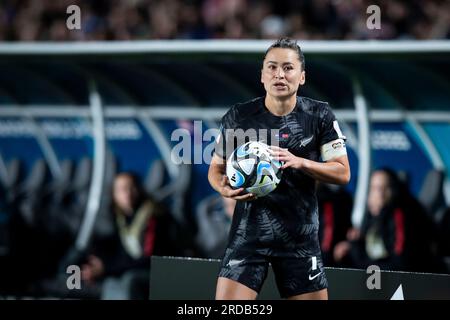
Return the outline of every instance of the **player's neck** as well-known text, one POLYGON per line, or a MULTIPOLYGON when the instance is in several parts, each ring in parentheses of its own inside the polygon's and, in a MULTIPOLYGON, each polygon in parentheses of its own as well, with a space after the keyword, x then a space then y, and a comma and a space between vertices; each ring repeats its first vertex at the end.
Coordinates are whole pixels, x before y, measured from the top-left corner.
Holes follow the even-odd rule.
POLYGON ((295 108, 297 100, 295 95, 292 96, 286 99, 283 99, 275 98, 269 95, 266 95, 265 100, 265 105, 269 111, 273 114, 277 116, 283 116, 289 114, 295 108))

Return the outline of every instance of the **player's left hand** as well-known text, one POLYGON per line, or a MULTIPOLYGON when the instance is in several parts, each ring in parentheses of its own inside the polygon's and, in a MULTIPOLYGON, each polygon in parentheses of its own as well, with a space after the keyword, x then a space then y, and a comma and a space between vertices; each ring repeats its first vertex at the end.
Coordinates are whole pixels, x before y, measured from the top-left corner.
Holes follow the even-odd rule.
POLYGON ((292 168, 297 169, 301 169, 303 166, 304 158, 298 157, 289 152, 288 149, 282 148, 275 146, 270 146, 270 151, 275 159, 284 163, 281 168, 281 169, 292 168))

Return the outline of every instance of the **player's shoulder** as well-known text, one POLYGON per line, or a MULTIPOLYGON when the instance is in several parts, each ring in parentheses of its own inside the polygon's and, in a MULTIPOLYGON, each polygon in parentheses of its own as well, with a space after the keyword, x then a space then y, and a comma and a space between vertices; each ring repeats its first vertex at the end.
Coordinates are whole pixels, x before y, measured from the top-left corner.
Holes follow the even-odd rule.
POLYGON ((325 109, 329 109, 330 107, 328 102, 314 99, 307 97, 302 96, 298 96, 297 98, 302 110, 308 112, 318 112, 325 109))
POLYGON ((263 100, 263 97, 259 97, 243 102, 237 103, 230 108, 224 116, 224 119, 229 120, 235 121, 235 122, 239 121, 243 121, 259 112, 261 108, 261 104, 263 100))
POLYGON ((298 102, 300 107, 299 109, 304 112, 310 115, 315 117, 322 118, 333 112, 332 111, 331 108, 328 102, 314 99, 307 97, 302 96, 298 96, 298 102))

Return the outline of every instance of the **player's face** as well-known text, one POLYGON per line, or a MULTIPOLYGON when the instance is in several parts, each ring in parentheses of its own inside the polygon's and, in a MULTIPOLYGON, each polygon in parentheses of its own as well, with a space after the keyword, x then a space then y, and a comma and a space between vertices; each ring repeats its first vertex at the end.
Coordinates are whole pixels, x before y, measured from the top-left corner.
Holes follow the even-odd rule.
POLYGON ((286 48, 274 48, 268 52, 264 61, 261 76, 261 81, 264 85, 267 94, 277 98, 288 98, 297 94, 299 86, 305 84, 305 73, 302 69, 301 62, 300 62, 296 51, 286 48))
POLYGON ((132 179, 125 175, 121 175, 116 178, 114 183, 113 190, 114 201, 119 208, 123 210, 124 213, 128 213, 132 211, 135 203, 138 196, 138 191, 132 179))
POLYGON ((375 216, 379 214, 383 207, 391 200, 392 196, 392 189, 389 180, 389 176, 385 173, 381 171, 373 173, 370 183, 370 188, 368 198, 368 205, 370 213, 375 216))

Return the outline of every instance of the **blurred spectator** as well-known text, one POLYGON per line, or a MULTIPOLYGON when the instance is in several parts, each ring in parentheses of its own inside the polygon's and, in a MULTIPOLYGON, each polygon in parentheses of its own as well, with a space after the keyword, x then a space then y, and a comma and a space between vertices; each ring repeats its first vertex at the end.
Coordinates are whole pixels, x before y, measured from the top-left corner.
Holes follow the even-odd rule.
POLYGON ((412 271, 436 271, 437 265, 432 253, 433 227, 424 210, 399 180, 394 172, 388 169, 379 169, 372 173, 367 205, 367 212, 364 218, 360 229, 350 229, 347 235, 347 240, 337 244, 334 251, 334 259, 343 266, 362 268, 366 268, 370 265, 377 265, 382 269, 412 271))
POLYGON ((228 240, 228 236, 235 207, 236 201, 232 199, 214 195, 213 198, 207 198, 199 207, 197 216, 198 232, 196 242, 202 256, 208 258, 222 258, 225 251, 228 240))
POLYGON ((3 0, 0 4, 0 39, 9 41, 126 40, 157 39, 190 39, 223 38, 235 39, 250 38, 273 38, 282 35, 300 39, 327 39, 331 40, 350 39, 448 39, 450 35, 450 2, 443 0, 413 1, 389 0, 303 0, 280 2, 273 0, 192 0, 188 1, 176 0, 61 0, 57 1, 47 0, 38 1, 26 0, 3 0), (62 30, 63 24, 67 18, 66 9, 70 5, 78 5, 81 9, 82 30, 62 30), (369 16, 366 12, 368 5, 378 5, 381 10, 381 29, 368 30, 365 22, 369 16))
POLYGON ((285 33, 287 28, 286 25, 285 20, 280 17, 281 16, 273 15, 269 15, 271 16, 266 16, 261 22, 261 26, 260 26, 262 38, 267 39, 276 39, 282 37, 285 33))
POLYGON ((96 280, 102 280, 101 299, 147 299, 149 295, 150 257, 154 254, 172 254, 172 241, 168 238, 170 225, 162 208, 145 194, 137 177, 130 173, 120 173, 115 179, 113 185, 113 198, 112 211, 115 222, 115 232, 109 237, 100 241, 94 242, 94 252, 88 256, 86 263, 82 267, 82 279, 89 284, 96 284, 96 280))

